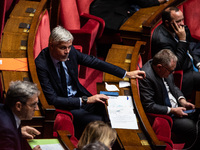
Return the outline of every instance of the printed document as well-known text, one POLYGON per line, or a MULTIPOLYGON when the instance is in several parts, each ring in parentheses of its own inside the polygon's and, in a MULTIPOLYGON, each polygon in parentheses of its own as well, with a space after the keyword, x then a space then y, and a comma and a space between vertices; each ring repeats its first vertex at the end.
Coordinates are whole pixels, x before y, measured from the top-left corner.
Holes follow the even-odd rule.
POLYGON ((138 129, 138 126, 136 116, 134 112, 134 109, 132 101, 132 97, 130 96, 109 96, 107 110, 108 108, 108 113, 111 123, 112 128, 132 129, 138 129))

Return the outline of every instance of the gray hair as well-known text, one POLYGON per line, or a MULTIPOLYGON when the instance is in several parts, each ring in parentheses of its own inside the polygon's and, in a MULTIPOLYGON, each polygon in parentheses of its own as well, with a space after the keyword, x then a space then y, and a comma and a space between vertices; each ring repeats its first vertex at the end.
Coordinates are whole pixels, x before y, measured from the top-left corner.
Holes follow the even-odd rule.
POLYGON ((52 42, 67 42, 71 40, 72 42, 73 40, 74 39, 72 34, 67 30, 64 28, 60 26, 58 26, 53 29, 49 38, 49 43, 52 42))
POLYGON ((96 142, 85 145, 82 149, 83 150, 109 150, 109 148, 102 143, 98 141, 96 142))
POLYGON ((26 104, 27 101, 35 95, 37 94, 39 97, 40 92, 37 87, 37 85, 31 82, 27 81, 12 81, 9 86, 9 88, 7 92, 6 97, 5 104, 9 106, 9 107, 13 107, 16 103, 16 102, 20 101, 21 103, 26 104))
POLYGON ((164 49, 160 51, 153 57, 152 65, 156 66, 157 64, 161 64, 167 66, 171 67, 170 66, 172 60, 174 60, 172 61, 177 62, 177 60, 178 60, 176 56, 171 50, 167 49, 164 49))

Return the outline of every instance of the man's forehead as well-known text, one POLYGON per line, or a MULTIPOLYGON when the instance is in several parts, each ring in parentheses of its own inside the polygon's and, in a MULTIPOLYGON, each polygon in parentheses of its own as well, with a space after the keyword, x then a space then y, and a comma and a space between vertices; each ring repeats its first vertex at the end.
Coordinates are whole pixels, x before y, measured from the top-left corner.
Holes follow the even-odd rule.
POLYGON ((180 19, 181 18, 182 19, 183 18, 183 14, 182 11, 179 10, 179 11, 172 10, 171 13, 171 19, 180 19))

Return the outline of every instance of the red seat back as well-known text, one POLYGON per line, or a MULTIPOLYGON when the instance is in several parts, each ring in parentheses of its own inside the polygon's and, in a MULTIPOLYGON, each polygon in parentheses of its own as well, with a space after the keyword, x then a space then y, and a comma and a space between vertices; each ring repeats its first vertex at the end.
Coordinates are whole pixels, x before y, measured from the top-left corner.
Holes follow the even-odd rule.
POLYGON ((46 9, 42 15, 41 13, 40 23, 38 27, 35 39, 34 48, 34 58, 36 58, 41 51, 43 49, 47 47, 48 47, 48 41, 50 34, 50 25, 48 12, 46 9))
POLYGON ((77 5, 76 0, 60 0, 60 24, 65 28, 69 30, 75 30, 80 29, 80 19, 77 5))
POLYGON ((77 3, 79 14, 84 13, 90 14, 89 13, 90 4, 95 0, 76 0, 77 2, 77 3))
POLYGON ((185 24, 189 27, 192 37, 197 39, 200 40, 200 28, 199 23, 200 25, 200 20, 198 16, 200 13, 200 8, 199 10, 200 5, 200 1, 198 0, 190 0, 186 1, 183 5, 183 9, 184 19, 185 24))

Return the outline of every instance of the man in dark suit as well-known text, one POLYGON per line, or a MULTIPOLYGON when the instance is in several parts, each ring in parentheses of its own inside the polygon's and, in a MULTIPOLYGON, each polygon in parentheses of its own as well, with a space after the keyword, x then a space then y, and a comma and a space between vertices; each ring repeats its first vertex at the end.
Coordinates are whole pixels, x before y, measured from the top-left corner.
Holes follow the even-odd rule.
POLYGON ((183 21, 184 19, 183 13, 177 8, 175 7, 169 7, 164 10, 162 14, 162 24, 157 27, 154 31, 152 37, 151 47, 151 51, 152 57, 159 51, 162 49, 170 49, 178 58, 178 60, 176 70, 183 70, 183 74, 182 91, 186 97, 190 95, 191 94, 193 90, 200 90, 200 75, 199 71, 200 65, 200 57, 196 55, 194 55, 194 51, 192 51, 190 47, 192 40, 192 36, 191 38, 190 32, 187 26, 185 26, 183 21))
MULTIPOLYGON (((36 85, 30 82, 24 81, 14 81, 16 82, 11 82, 11 83, 6 95, 6 100, 4 105, 0 103, 0 149, 3 150, 24 150, 24 146, 23 142, 22 137, 27 139, 33 139, 35 136, 40 134, 40 132, 33 128, 28 126, 25 126, 21 128, 21 120, 31 120, 33 116, 35 111, 39 107, 37 106, 38 100, 39 90, 38 90, 36 85)), ((35 146, 34 150, 41 150, 39 146, 35 146)))
POLYGON ((124 22, 132 15, 142 7, 149 7, 159 5, 167 1, 165 0, 95 0, 91 3, 90 8, 90 13, 101 18, 105 21, 105 28, 111 30, 117 31, 124 22))
POLYGON ((139 85, 141 101, 143 105, 145 111, 149 113, 162 114, 166 114, 171 116, 173 120, 172 130, 179 138, 181 142, 185 142, 185 148, 193 147, 193 149, 200 147, 198 140, 199 140, 199 134, 196 137, 197 131, 199 132, 199 126, 196 130, 196 125, 198 114, 193 113, 190 117, 184 110, 191 110, 196 108, 192 103, 186 101, 186 100, 179 88, 175 86, 172 73, 176 67, 177 59, 175 55, 170 49, 165 49, 158 52, 153 58, 153 60, 149 60, 142 68, 146 73, 146 78, 139 81, 139 85), (194 140, 197 139, 197 142, 194 140))
POLYGON ((43 91, 47 100, 49 104, 53 105, 57 108, 65 110, 69 110, 74 116, 74 122, 75 128, 80 129, 84 129, 87 124, 92 121, 97 120, 105 120, 106 113, 104 105, 108 97, 103 94, 99 94, 92 96, 80 83, 78 79, 78 64, 83 65, 106 72, 112 74, 121 78, 125 77, 132 78, 138 78, 142 79, 145 74, 143 71, 137 71, 127 72, 121 68, 105 62, 94 57, 82 53, 76 50, 72 45, 73 37, 71 33, 62 27, 58 26, 52 30, 49 40, 49 47, 41 51, 41 52, 35 60, 38 77, 40 81, 43 91), (64 72, 65 77, 62 78, 62 72, 64 72), (62 63, 61 67, 59 63, 62 63), (65 85, 61 84, 65 82, 65 85))

